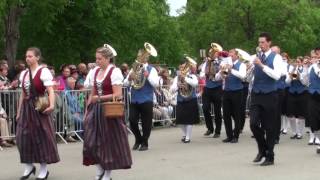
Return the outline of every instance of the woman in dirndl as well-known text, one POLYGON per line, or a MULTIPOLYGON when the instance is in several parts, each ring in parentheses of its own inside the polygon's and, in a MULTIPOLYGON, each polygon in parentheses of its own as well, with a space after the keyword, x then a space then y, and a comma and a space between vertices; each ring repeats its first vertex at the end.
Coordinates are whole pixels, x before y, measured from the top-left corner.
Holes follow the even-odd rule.
POLYGON ((178 92, 177 97, 176 120, 176 124, 181 126, 183 134, 181 141, 184 143, 190 143, 191 139, 192 130, 193 124, 199 123, 199 113, 196 92, 196 88, 198 84, 198 79, 194 72, 196 69, 196 62, 187 56, 182 62, 179 68, 180 70, 178 76, 174 77, 173 83, 170 89, 171 92, 178 92))
POLYGON ((16 136, 18 151, 19 149, 21 163, 25 164, 25 169, 21 180, 28 179, 31 174, 35 174, 36 169, 33 163, 40 163, 40 168, 38 177, 35 179, 39 180, 48 178, 49 172, 47 169, 47 164, 58 163, 60 160, 58 153, 52 117, 52 113, 54 109, 54 101, 53 78, 49 70, 39 65, 39 61, 41 58, 41 53, 39 49, 35 47, 30 47, 26 53, 26 62, 29 67, 28 70, 23 71, 20 75, 20 79, 22 90, 22 94, 20 98, 17 115, 17 132, 16 136), (35 102, 38 97, 43 95, 48 93, 49 106, 43 111, 39 111, 35 110, 35 102))
POLYGON ((122 86, 123 76, 120 69, 116 67, 112 64, 116 55, 116 51, 109 45, 105 44, 104 46, 96 50, 96 62, 99 67, 92 74, 93 81, 91 85, 92 89, 88 105, 84 123, 84 136, 83 159, 83 164, 87 166, 94 165, 97 167, 97 173, 95 179, 99 180, 101 179, 106 180, 110 180, 111 170, 122 169, 127 169, 131 168, 132 162, 131 154, 128 141, 127 129, 123 119, 121 118, 106 118, 103 114, 103 108, 101 102, 112 101, 113 97, 122 97, 122 86))

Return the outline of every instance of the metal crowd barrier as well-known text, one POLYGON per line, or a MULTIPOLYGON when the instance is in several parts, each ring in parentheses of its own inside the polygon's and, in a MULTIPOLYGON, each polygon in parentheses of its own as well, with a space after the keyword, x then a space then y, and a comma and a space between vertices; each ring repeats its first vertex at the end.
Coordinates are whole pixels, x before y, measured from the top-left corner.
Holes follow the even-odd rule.
MULTIPOLYGON (((53 114, 53 118, 57 137, 67 144, 66 137, 71 136, 76 136, 81 141, 83 141, 83 120, 85 113, 85 109, 90 92, 90 90, 67 90, 65 91, 55 91, 55 108, 53 114)), ((7 131, 0 130, 0 138, 4 140, 15 138, 16 130, 16 122, 17 108, 21 90, 2 90, 0 93, 0 102, 6 116, 1 114, 1 108, 0 111, 0 123, 5 124, 7 131)), ((153 121, 155 123, 160 123, 164 126, 170 126, 175 121, 176 115, 176 96, 169 92, 169 87, 164 87, 164 86, 156 90, 155 95, 153 121), (165 93, 160 94, 158 93, 162 91, 165 93)), ((130 88, 123 87, 123 94, 125 105, 125 122, 129 125, 129 116, 130 92, 130 88)), ((200 117, 203 117, 202 108, 202 99, 201 95, 197 96, 199 107, 200 117)), ((200 94, 199 87, 196 94, 200 94)))

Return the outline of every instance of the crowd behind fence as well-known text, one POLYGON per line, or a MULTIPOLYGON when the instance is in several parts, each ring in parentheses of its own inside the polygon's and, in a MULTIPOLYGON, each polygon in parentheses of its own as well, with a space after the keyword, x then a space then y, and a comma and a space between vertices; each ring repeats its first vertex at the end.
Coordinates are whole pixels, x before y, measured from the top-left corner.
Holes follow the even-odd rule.
MULTIPOLYGON (((89 95, 90 90, 65 90, 63 91, 55 91, 55 108, 52 114, 54 122, 56 135, 62 141, 67 144, 67 138, 76 136, 81 141, 83 141, 83 122, 85 114, 85 109, 89 95)), ((10 140, 15 138, 17 124, 16 120, 19 98, 21 94, 21 90, 6 90, 0 91, 0 100, 1 104, 0 115, 0 138, 3 140, 10 140)), ((168 87, 164 86, 156 89, 154 94, 153 121, 153 125, 171 126, 175 124, 176 110, 176 95, 171 93, 168 87)), ((124 87, 123 90, 123 99, 125 103, 125 109, 124 118, 126 123, 129 124, 130 92, 130 88, 124 87)), ((197 93, 200 115, 200 117, 203 117, 202 108, 202 101, 201 94, 197 89, 197 93)))

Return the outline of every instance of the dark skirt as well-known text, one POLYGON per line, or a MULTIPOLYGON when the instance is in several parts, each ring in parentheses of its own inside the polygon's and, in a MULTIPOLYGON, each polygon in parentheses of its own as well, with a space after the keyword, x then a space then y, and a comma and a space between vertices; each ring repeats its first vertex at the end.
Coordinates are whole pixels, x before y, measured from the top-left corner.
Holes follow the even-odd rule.
POLYGON ((307 92, 305 92, 301 94, 293 94, 289 92, 288 94, 287 101, 287 115, 288 117, 307 118, 308 110, 308 97, 307 92))
POLYGON ((132 162, 131 154, 128 141, 128 137, 126 125, 122 119, 106 119, 103 115, 100 104, 96 103, 88 106, 87 114, 85 118, 84 125, 84 135, 83 158, 83 165, 90 166, 88 165, 100 164, 104 170, 127 169, 131 168, 132 162))
POLYGON ((309 105, 308 118, 310 122, 312 132, 313 131, 319 131, 320 129, 320 95, 318 94, 312 94, 314 95, 309 95, 309 105))
POLYGON ((176 114, 176 124, 180 124, 187 125, 196 124, 200 122, 199 117, 199 112, 198 108, 197 99, 192 99, 189 101, 179 102, 177 103, 176 114))
POLYGON ((42 114, 35 110, 33 101, 28 99, 24 99, 21 108, 20 112, 20 116, 17 123, 17 131, 16 136, 18 151, 19 149, 21 163, 45 163, 49 164, 56 163, 60 161, 55 136, 54 127, 51 115, 42 114))

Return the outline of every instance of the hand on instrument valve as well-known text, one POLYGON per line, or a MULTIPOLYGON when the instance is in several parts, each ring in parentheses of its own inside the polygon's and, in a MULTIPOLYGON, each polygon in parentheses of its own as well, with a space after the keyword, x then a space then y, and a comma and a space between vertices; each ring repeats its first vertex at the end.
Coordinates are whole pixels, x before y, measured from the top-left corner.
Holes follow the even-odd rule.
POLYGON ((262 62, 259 58, 255 58, 255 60, 253 62, 254 64, 261 67, 262 68, 263 67, 263 63, 262 62))

